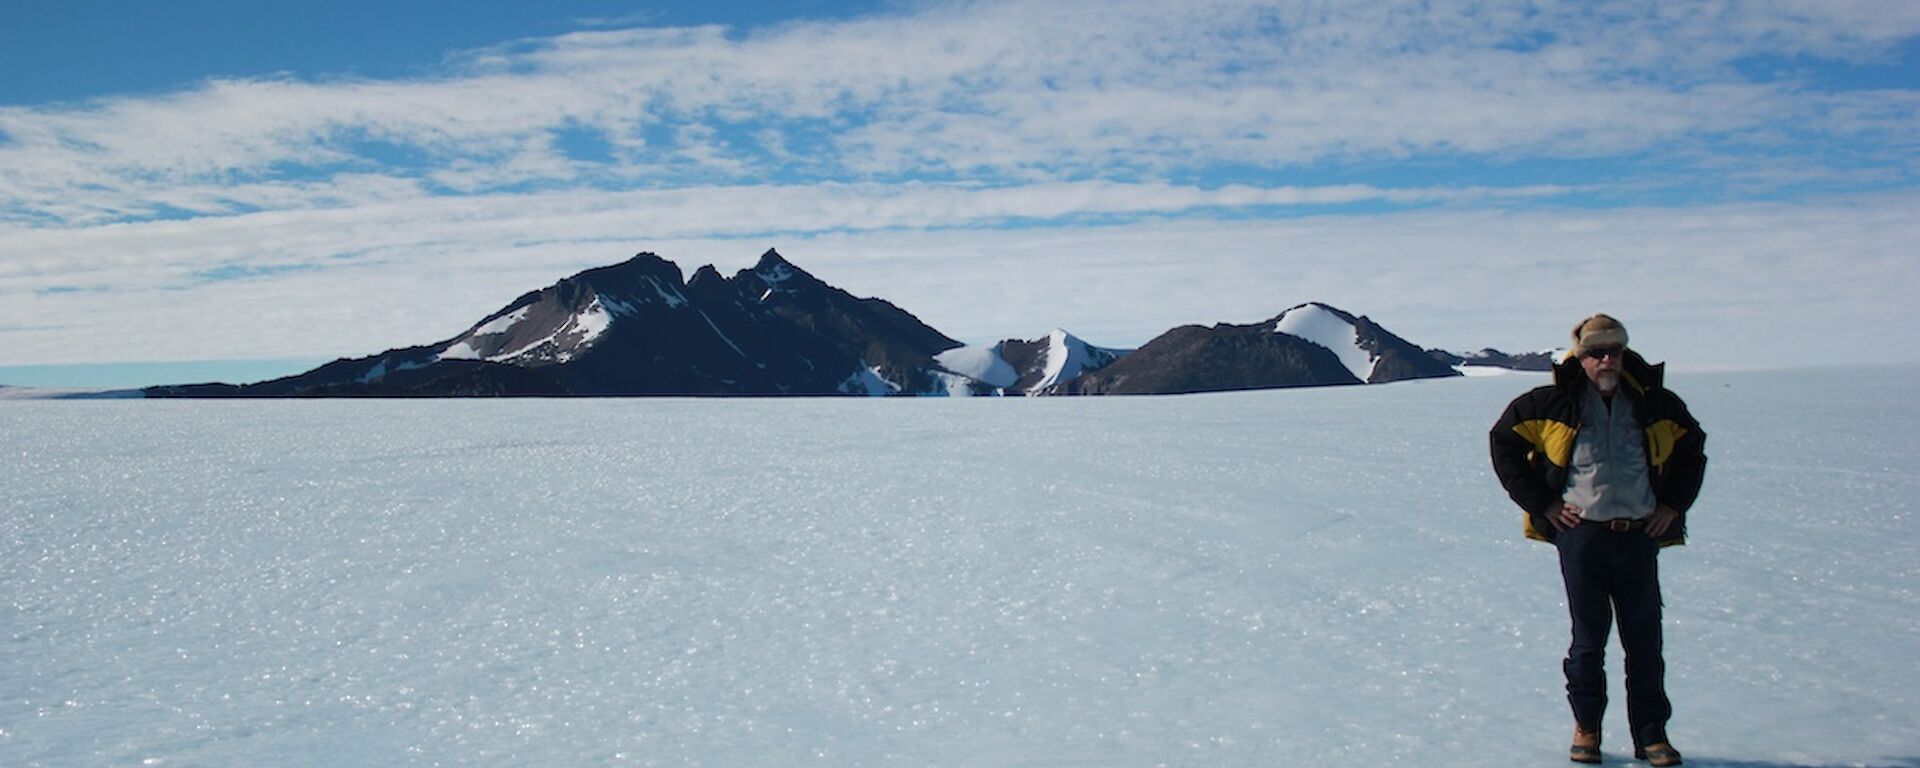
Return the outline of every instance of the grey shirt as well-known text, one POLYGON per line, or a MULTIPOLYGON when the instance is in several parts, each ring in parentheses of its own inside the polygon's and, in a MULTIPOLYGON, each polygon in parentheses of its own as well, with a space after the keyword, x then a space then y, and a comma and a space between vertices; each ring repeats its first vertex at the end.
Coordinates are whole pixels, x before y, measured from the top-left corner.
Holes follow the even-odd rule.
POLYGON ((1582 508, 1584 518, 1589 520, 1642 519, 1654 511, 1656 502, 1649 482, 1644 434, 1636 422, 1630 398, 1616 394, 1609 403, 1590 385, 1585 388, 1581 427, 1577 435, 1563 496, 1566 502, 1582 508))

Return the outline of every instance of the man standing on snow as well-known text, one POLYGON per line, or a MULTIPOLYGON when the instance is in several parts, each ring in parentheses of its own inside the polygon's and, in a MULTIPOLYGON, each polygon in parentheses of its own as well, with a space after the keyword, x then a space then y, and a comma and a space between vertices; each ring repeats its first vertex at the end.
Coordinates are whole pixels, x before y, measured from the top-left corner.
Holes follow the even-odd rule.
POLYGON ((1599 764, 1602 716, 1607 702, 1603 658, 1612 622, 1617 615, 1625 661, 1628 718, 1636 756, 1655 766, 1679 766, 1683 761, 1665 734, 1672 707, 1665 693, 1657 558, 1660 548, 1684 543, 1686 513, 1700 491, 1705 470, 1704 433, 1679 397, 1663 387, 1664 365, 1651 365, 1627 347, 1627 330, 1615 319, 1601 313, 1575 326, 1570 356, 1554 367, 1554 383, 1530 391, 1511 402, 1490 433, 1491 457, 1496 474, 1512 499, 1526 512, 1525 535, 1557 546, 1572 622, 1572 641, 1563 665, 1575 724, 1570 760, 1599 764))

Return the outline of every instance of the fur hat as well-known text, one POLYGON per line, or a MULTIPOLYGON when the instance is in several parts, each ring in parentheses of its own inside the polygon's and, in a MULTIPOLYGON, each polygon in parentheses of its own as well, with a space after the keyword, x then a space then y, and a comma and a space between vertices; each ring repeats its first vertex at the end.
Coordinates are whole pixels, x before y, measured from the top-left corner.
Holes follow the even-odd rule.
POLYGON ((1572 335, 1573 345, 1571 351, 1572 356, 1577 357, 1589 348, 1626 347, 1628 343, 1628 333, 1624 326, 1617 319, 1605 314, 1596 314, 1583 320, 1573 328, 1572 335))

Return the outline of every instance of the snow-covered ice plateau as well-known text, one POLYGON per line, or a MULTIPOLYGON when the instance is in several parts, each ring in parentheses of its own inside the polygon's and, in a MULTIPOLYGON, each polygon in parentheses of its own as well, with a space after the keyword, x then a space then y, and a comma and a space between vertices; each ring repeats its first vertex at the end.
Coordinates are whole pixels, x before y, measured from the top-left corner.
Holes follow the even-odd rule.
MULTIPOLYGON (((1519 374, 1390 385, 1177 397, 846 400, 8 401, 0 414, 0 766, 411 766, 1405 766, 1562 765, 1570 728, 1558 670, 1568 631, 1552 548, 1521 539, 1519 516, 1488 471, 1485 432, 1508 399, 1545 378, 1519 374)), ((1711 434, 1708 486, 1691 518, 1691 544, 1663 553, 1674 740, 1694 766, 1884 766, 1920 764, 1920 416, 1912 366, 1828 371, 1700 373, 1673 377, 1711 434)), ((1617 649, 1609 658, 1616 704, 1605 725, 1609 763, 1628 764, 1617 649)))

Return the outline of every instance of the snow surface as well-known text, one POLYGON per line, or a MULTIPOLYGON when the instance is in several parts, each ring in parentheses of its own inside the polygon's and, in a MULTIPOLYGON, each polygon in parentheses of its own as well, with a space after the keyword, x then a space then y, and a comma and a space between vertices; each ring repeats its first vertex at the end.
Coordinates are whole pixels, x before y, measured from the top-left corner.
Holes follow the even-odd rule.
POLYGON ((991 346, 964 346, 944 351, 935 355, 933 360, 946 370, 998 388, 1010 387, 1018 382, 1019 372, 1000 356, 997 345, 991 346))
POLYGON ((1370 382, 1375 362, 1373 355, 1359 345, 1357 326, 1317 304, 1306 304, 1287 311, 1276 324, 1274 331, 1301 338, 1331 350, 1349 371, 1362 382, 1370 382))
MULTIPOLYGON (((1518 517, 1485 466, 1486 430, 1506 401, 1543 378, 1520 375, 1369 386, 1158 398, 4 402, 0 417, 0 765, 385 766, 1410 766, 1563 765, 1569 727, 1557 669, 1568 633, 1552 549, 1520 538, 1518 517)), ((1920 471, 1919 368, 1698 374, 1672 377, 1710 429, 1713 463, 1688 546, 1663 553, 1674 736, 1690 766, 1762 767, 1920 764, 1920 471)), ((1605 724, 1609 764, 1628 765, 1616 653, 1609 659, 1616 704, 1605 724)))

